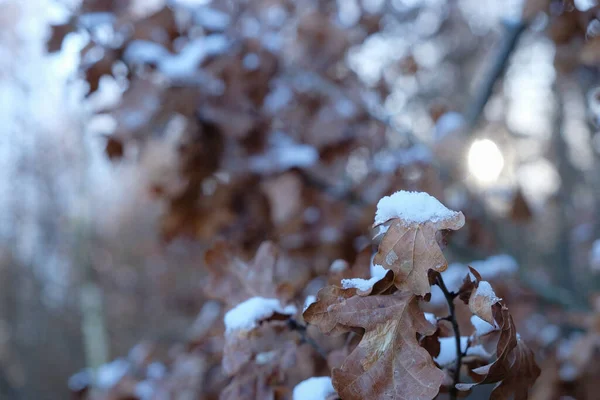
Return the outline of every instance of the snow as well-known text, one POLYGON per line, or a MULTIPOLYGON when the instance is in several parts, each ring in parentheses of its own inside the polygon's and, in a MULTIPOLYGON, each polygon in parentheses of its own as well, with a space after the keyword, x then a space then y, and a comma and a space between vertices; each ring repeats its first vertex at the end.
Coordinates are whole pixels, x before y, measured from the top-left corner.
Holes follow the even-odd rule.
POLYGON ((475 329, 474 337, 475 336, 477 337, 485 335, 497 329, 497 327, 490 324, 486 321, 475 315, 474 314, 471 318, 471 323, 475 329))
POLYGON ((268 113, 274 114, 280 111, 289 104, 293 97, 293 93, 290 87, 280 82, 276 82, 273 88, 270 92, 265 99, 263 107, 268 113))
POLYGON ((434 135, 435 139, 438 140, 442 139, 448 135, 461 129, 465 124, 465 119, 461 113, 451 111, 443 114, 437 121, 435 126, 434 135))
MULTIPOLYGON (((442 367, 451 365, 456 359, 456 342, 455 337, 445 337, 439 338, 440 346, 440 354, 434 359, 438 365, 442 366, 442 367)), ((492 357, 492 355, 486 351, 482 345, 478 345, 470 346, 467 350, 467 346, 469 341, 469 337, 463 336, 460 339, 461 352, 466 351, 466 355, 469 356, 479 357, 484 359, 488 359, 492 357)))
POLYGON ((330 272, 337 273, 341 272, 345 270, 349 267, 348 263, 344 260, 340 259, 335 259, 329 268, 330 272))
POLYGON ((323 377, 313 377, 303 381, 294 387, 293 392, 293 400, 325 400, 328 396, 336 393, 331 381, 330 377, 325 376, 323 377))
POLYGON ((200 37, 189 41, 179 53, 163 59, 159 64, 159 69, 162 73, 171 78, 184 78, 195 74, 199 66, 206 57, 219 54, 225 52, 229 46, 229 39, 224 35, 219 34, 209 35, 210 36, 200 37))
POLYGON ((254 156, 249 159, 250 169, 254 172, 263 173, 284 171, 290 168, 297 167, 309 167, 316 163, 319 157, 319 153, 313 146, 295 143, 290 137, 281 132, 275 132, 272 137, 271 146, 263 155, 254 156))
MULTIPOLYGON (((474 261, 469 264, 479 272, 483 279, 490 280, 512 275, 518 271, 518 265, 516 261, 512 256, 504 254, 491 256, 485 260, 474 261)), ((467 265, 460 263, 451 263, 448 267, 446 271, 442 272, 442 277, 449 291, 456 291, 460 288, 465 277, 469 272, 467 265)), ((446 300, 438 286, 432 286, 430 303, 439 306, 446 304, 446 300)), ((475 278, 471 274, 471 279, 475 278)))
POLYGON ((477 289, 475 293, 476 296, 481 296, 489 298, 492 303, 495 303, 503 299, 497 297, 494 291, 489 282, 485 281, 480 281, 478 285, 477 289))
POLYGON ((413 147, 398 149, 394 151, 384 150, 378 153, 377 154, 373 161, 373 166, 377 171, 385 173, 395 171, 398 167, 411 165, 417 163, 429 163, 432 159, 432 154, 430 149, 423 145, 414 145, 413 147))
POLYGON ((388 270, 380 265, 375 264, 371 264, 371 278, 367 280, 359 278, 346 279, 342 279, 341 284, 344 289, 355 288, 362 291, 367 291, 371 289, 373 285, 383 278, 386 274, 388 270))
POLYGON ((242 62, 245 69, 250 71, 255 70, 260 66, 260 60, 259 56, 255 53, 249 53, 244 56, 244 57, 242 62))
MULTIPOLYGON (((445 337, 439 338, 440 346, 440 352, 438 356, 434 360, 441 366, 445 366, 449 365, 455 361, 457 356, 456 351, 456 341, 454 337, 445 337)), ((469 337, 464 336, 460 338, 461 350, 463 353, 467 347, 469 337)))
POLYGON ((149 63, 157 64, 159 72, 170 78, 182 78, 193 76, 197 71, 199 66, 206 57, 223 53, 228 49, 230 42, 226 36, 221 34, 215 34, 201 37, 189 41, 178 54, 172 54, 165 48, 159 44, 143 40, 134 40, 127 47, 124 53, 124 59, 129 63, 136 63, 140 64, 149 63))
POLYGON ((306 311, 306 310, 309 306, 317 301, 316 297, 313 295, 308 295, 305 300, 303 308, 303 312, 306 311))
POLYGON ((96 375, 96 385, 100 388, 111 388, 116 384, 125 376, 129 369, 129 364, 126 360, 122 359, 117 359, 109 363, 101 365, 97 370, 96 375))
POLYGON ((224 317, 225 328, 228 333, 237 330, 249 330, 258 326, 258 322, 269 317, 276 313, 292 315, 297 312, 296 307, 290 305, 283 307, 278 299, 258 297, 254 297, 241 303, 226 313, 224 317))
POLYGON ((432 313, 425 312, 424 315, 427 321, 433 324, 433 325, 437 325, 437 317, 432 313))
POLYGON ((470 262, 470 265, 480 273, 483 278, 487 280, 502 276, 515 274, 518 270, 518 265, 516 261, 512 256, 505 254, 500 254, 499 255, 489 256, 486 260, 470 262))
POLYGON ((600 239, 593 241, 592 247, 590 251, 589 258, 590 265, 592 270, 596 271, 600 271, 600 239))
POLYGON ((209 7, 200 7, 195 14, 195 18, 196 22, 205 28, 215 31, 222 31, 226 29, 230 23, 230 19, 229 15, 219 10, 209 7))
POLYGON ((428 221, 436 222, 455 217, 459 213, 445 207, 442 203, 432 196, 424 192, 399 191, 389 196, 384 197, 378 202, 374 225, 382 224, 393 218, 399 218, 409 223, 422 223, 428 221))

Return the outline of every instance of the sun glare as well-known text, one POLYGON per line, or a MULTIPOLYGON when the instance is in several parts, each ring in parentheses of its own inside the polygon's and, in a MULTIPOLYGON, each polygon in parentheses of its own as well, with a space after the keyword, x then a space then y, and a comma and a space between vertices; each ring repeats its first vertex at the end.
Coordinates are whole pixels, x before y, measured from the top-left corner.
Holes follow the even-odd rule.
POLYGON ((498 146, 492 141, 488 139, 481 139, 474 141, 469 150, 467 159, 469 172, 481 183, 488 184, 495 182, 500 175, 504 166, 504 158, 498 146))

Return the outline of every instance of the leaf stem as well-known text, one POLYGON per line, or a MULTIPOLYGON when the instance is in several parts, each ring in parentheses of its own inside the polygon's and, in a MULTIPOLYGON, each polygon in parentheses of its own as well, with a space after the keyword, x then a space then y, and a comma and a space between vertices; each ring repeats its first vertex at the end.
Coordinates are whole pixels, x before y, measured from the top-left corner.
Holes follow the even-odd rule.
POLYGON ((453 378, 453 384, 449 391, 450 397, 451 400, 456 400, 458 392, 455 386, 459 383, 460 377, 460 369, 461 371, 463 353, 461 349, 461 337, 455 311, 454 300, 458 295, 458 293, 450 292, 446 286, 439 272, 436 276, 435 283, 439 286, 443 293, 448 304, 450 316, 445 318, 451 322, 454 331, 456 343, 456 353, 457 355, 453 378))
POLYGON ((300 323, 296 320, 290 317, 287 322, 290 329, 297 332, 301 336, 301 341, 310 345, 323 359, 327 360, 327 355, 323 349, 311 338, 307 334, 307 326, 300 323))

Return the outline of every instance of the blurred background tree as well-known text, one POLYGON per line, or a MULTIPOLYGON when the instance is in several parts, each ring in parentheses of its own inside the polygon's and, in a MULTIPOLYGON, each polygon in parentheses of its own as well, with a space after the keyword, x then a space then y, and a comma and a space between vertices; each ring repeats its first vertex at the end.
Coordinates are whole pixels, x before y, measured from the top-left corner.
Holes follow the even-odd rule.
MULTIPOLYGON (((523 312, 527 319, 544 318, 538 310, 587 310, 598 290, 600 261, 600 181, 598 166, 600 160, 599 9, 595 0, 457 0, 246 0, 48 0, 0 1, 0 160, 4 177, 0 182, 0 396, 17 399, 66 398, 68 377, 78 370, 127 354, 139 341, 153 342, 152 357, 165 357, 173 344, 205 340, 206 332, 194 333, 194 321, 217 321, 225 308, 204 295, 204 251, 220 237, 235 245, 244 259, 250 259, 262 240, 273 240, 287 256, 279 273, 288 275, 296 300, 315 293, 333 261, 341 258, 352 264, 370 240, 369 229, 378 198, 400 189, 427 191, 467 216, 466 228, 452 235, 449 260, 467 262, 505 252, 516 260, 520 282, 534 308, 523 312)), ((206 350, 198 372, 197 392, 219 391, 218 356, 206 350)), ((103 374, 108 388, 115 376, 103 374)))

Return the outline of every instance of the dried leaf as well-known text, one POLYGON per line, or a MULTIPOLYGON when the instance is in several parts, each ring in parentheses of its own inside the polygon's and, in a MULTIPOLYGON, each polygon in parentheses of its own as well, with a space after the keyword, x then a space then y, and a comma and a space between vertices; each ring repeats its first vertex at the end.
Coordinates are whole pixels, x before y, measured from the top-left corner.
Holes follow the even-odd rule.
POLYGON ((364 297, 353 295, 354 289, 341 289, 327 286, 318 293, 318 301, 309 307, 304 314, 304 318, 310 323, 315 324, 325 333, 340 333, 359 329, 365 331, 361 341, 340 367, 332 370, 333 384, 341 398, 350 400, 357 399, 432 399, 437 395, 444 376, 443 372, 437 368, 428 352, 418 344, 417 333, 430 336, 437 329, 426 320, 418 304, 417 298, 409 293, 390 295, 376 295, 364 297))
POLYGON ((468 304, 470 311, 475 315, 492 325, 495 324, 492 307, 500 301, 501 299, 496 296, 489 282, 481 280, 480 274, 473 268, 469 266, 471 273, 475 276, 475 280, 471 282, 470 275, 467 275, 459 291, 461 300, 468 304))
POLYGON ((428 270, 444 271, 447 266, 447 262, 436 239, 436 233, 441 230, 458 230, 464 225, 464 215, 459 211, 454 217, 421 223, 406 221, 399 218, 392 219, 373 262, 380 265, 387 269, 391 269, 395 273, 394 283, 399 290, 407 290, 418 296, 426 296, 431 289, 428 277, 428 270))
POLYGON ((492 392, 490 399, 497 400, 506 399, 513 395, 515 400, 523 400, 527 398, 528 392, 541 372, 535 361, 533 353, 518 337, 512 317, 505 306, 498 304, 493 306, 494 310, 495 321, 501 328, 500 336, 496 348, 497 359, 491 363, 473 370, 472 372, 484 378, 478 382, 466 384, 462 383, 455 386, 460 390, 466 391, 477 385, 501 382, 492 392))
POLYGON ((206 286, 206 294, 225 302, 229 305, 236 305, 249 298, 257 296, 272 298, 277 298, 277 287, 274 283, 274 274, 277 257, 277 250, 274 244, 270 242, 264 242, 259 248, 252 262, 247 263, 236 257, 231 247, 226 242, 217 242, 205 255, 205 261, 211 275, 206 286))

